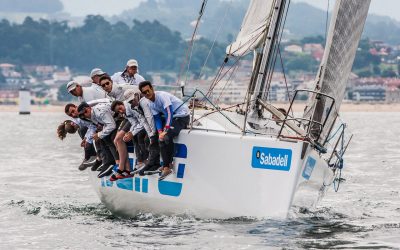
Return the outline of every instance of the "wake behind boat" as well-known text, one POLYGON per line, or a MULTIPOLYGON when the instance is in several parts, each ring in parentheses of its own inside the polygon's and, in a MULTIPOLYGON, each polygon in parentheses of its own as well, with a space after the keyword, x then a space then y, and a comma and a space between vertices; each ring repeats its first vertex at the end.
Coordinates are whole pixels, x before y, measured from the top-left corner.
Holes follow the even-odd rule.
POLYGON ((339 110, 367 14, 370 1, 360 0, 337 0, 332 16, 323 58, 315 82, 315 90, 297 90, 290 98, 289 108, 285 111, 276 107, 268 100, 271 78, 273 74, 289 2, 284 0, 251 0, 236 41, 227 47, 227 58, 235 58, 239 60, 250 52, 254 52, 254 66, 246 97, 243 103, 234 106, 235 110, 218 106, 211 101, 210 95, 218 80, 213 82, 208 93, 197 90, 187 96, 186 102, 190 105, 190 120, 189 127, 181 131, 175 142, 175 155, 173 165, 173 174, 160 181, 157 174, 140 176, 136 176, 111 182, 108 177, 97 178, 97 172, 89 172, 90 180, 101 200, 112 212, 130 216, 143 212, 162 214, 189 214, 203 218, 258 217, 286 217, 291 207, 297 205, 309 207, 314 205, 325 193, 332 184, 340 182, 340 173, 343 166, 343 157, 351 138, 345 136, 345 126, 338 123, 339 110), (293 104, 301 103, 299 95, 308 96, 308 102, 302 115, 293 111, 293 104))

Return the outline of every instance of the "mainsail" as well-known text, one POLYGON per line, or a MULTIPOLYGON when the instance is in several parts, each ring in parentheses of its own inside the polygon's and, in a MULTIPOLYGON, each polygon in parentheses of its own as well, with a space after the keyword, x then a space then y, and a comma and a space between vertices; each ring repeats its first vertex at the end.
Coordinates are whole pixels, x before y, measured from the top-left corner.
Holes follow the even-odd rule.
POLYGON ((336 120, 342 100, 343 100, 348 79, 353 63, 369 8, 370 0, 337 0, 333 11, 327 40, 324 54, 316 80, 316 90, 334 98, 335 100, 332 111, 329 109, 333 101, 319 95, 313 95, 311 100, 304 114, 305 117, 310 118, 314 121, 321 123, 326 122, 321 132, 316 124, 312 125, 311 135, 321 143, 324 143, 330 132, 336 120))
POLYGON ((273 5, 274 0, 252 0, 250 3, 245 16, 243 20, 242 25, 235 42, 229 45, 226 49, 226 54, 234 56, 242 56, 262 45, 262 39, 267 29, 267 23, 269 19, 273 5))

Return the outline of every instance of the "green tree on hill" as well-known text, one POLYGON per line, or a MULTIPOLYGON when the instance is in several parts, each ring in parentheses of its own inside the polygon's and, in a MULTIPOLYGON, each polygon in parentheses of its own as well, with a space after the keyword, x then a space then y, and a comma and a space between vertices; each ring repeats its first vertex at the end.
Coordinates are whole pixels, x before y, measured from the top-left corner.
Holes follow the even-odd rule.
POLYGON ((390 67, 391 68, 384 69, 381 74, 382 77, 396 77, 397 75, 394 69, 390 67))
MULTIPOLYGON (((112 24, 105 20, 102 16, 90 15, 85 20, 83 26, 70 28, 66 22, 50 22, 46 20, 36 21, 29 17, 21 24, 12 24, 4 20, 0 22, 0 36, 3 40, 0 44, 0 60, 20 64, 54 64, 61 67, 68 66, 75 71, 88 72, 95 67, 99 67, 110 73, 123 70, 128 59, 133 58, 138 59, 141 72, 170 70, 178 72, 185 54, 187 42, 182 39, 180 33, 171 30, 157 21, 146 21, 142 22, 134 20, 131 27, 124 23, 120 22, 112 24)), ((202 49, 194 50, 192 57, 194 64, 193 70, 204 62, 206 54, 212 43, 204 38, 195 43, 202 49)), ((212 53, 208 64, 210 68, 216 68, 220 62, 220 54, 212 53)), ((224 50, 224 45, 216 43, 214 50, 220 52, 224 50)))
POLYGON ((300 42, 302 43, 300 44, 304 44, 303 45, 308 43, 321 44, 324 46, 325 40, 325 38, 323 36, 319 35, 317 36, 309 36, 302 38, 300 42))
POLYGON ((0 86, 6 83, 6 80, 2 73, 0 71, 0 86))
POLYGON ((352 70, 358 75, 362 77, 367 77, 376 75, 380 75, 380 70, 378 66, 381 62, 380 56, 372 55, 370 51, 373 47, 370 42, 371 41, 367 38, 360 40, 359 45, 359 49, 357 50, 352 70))
POLYGON ((284 63, 285 69, 288 71, 306 71, 310 72, 311 71, 315 71, 319 63, 310 55, 301 53, 296 53, 298 54, 293 54, 286 56, 285 55, 284 63))

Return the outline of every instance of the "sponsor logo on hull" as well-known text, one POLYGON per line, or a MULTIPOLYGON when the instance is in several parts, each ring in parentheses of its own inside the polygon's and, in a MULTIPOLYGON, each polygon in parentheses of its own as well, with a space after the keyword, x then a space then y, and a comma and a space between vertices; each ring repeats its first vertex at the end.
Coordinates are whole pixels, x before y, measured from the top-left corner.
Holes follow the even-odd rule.
POLYGON ((263 147, 253 147, 252 158, 252 164, 251 164, 253 168, 267 169, 283 171, 289 171, 291 166, 292 154, 292 150, 290 149, 273 148, 263 147))

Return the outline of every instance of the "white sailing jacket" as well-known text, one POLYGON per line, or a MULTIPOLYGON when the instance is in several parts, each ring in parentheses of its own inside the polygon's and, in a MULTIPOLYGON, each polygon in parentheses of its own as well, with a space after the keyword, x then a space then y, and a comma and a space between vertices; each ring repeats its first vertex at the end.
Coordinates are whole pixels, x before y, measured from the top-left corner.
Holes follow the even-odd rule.
POLYGON ((111 109, 111 104, 109 103, 100 103, 92 107, 91 114, 91 119, 90 119, 94 124, 98 125, 102 125, 103 127, 102 131, 99 132, 98 135, 101 139, 111 134, 113 130, 117 129, 116 128, 116 124, 115 121, 113 117, 114 112, 111 109))
POLYGON ((97 88, 92 85, 93 86, 87 87, 82 87, 82 96, 77 98, 81 102, 89 102, 98 99, 107 98, 106 92, 102 89, 97 88))
POLYGON ((94 87, 92 88, 96 89, 100 91, 103 91, 104 92, 103 88, 99 85, 95 84, 97 83, 92 82, 91 87, 94 87))
POLYGON ((112 102, 111 99, 107 98, 101 98, 103 99, 98 99, 87 102, 87 104, 91 107, 92 107, 98 104, 103 103, 110 103, 112 102))
POLYGON ((156 130, 154 122, 154 119, 149 106, 146 98, 142 98, 139 103, 139 104, 141 108, 136 107, 132 109, 130 104, 124 101, 124 105, 126 110, 126 117, 129 121, 131 123, 131 127, 130 132, 134 135, 135 135, 144 128, 145 129, 148 136, 150 137, 156 134, 156 130))
POLYGON ((87 131, 84 137, 88 143, 92 144, 93 142, 93 136, 96 131, 96 127, 92 122, 88 121, 78 118, 71 118, 71 120, 81 128, 87 128, 87 131))
POLYGON ((142 76, 137 73, 132 77, 129 76, 123 72, 117 72, 111 76, 112 81, 115 83, 122 85, 136 85, 136 86, 143 81, 145 81, 145 80, 142 76))
POLYGON ((138 90, 137 86, 129 85, 120 85, 114 82, 113 81, 112 89, 108 94, 107 92, 108 98, 109 96, 112 100, 123 101, 124 101, 124 92, 129 89, 134 89, 135 91, 139 91, 138 90))

